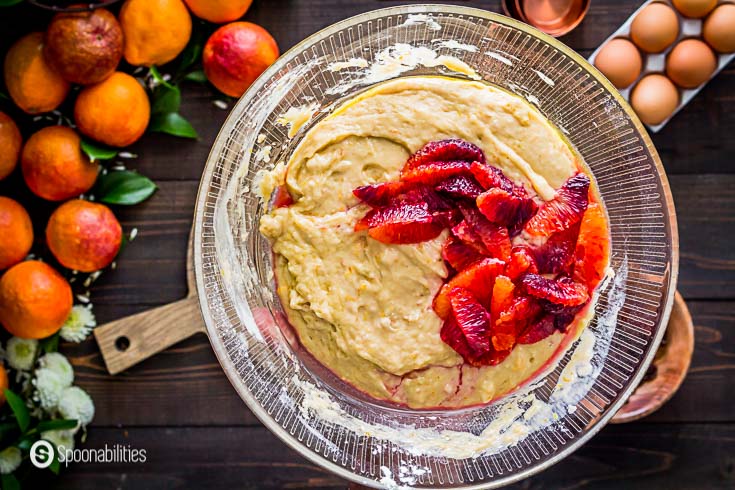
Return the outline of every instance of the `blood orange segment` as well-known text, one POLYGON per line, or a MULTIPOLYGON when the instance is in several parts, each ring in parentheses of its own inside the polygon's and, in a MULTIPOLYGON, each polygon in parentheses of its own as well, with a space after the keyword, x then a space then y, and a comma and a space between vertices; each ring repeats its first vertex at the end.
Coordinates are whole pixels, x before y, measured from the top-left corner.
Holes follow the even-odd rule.
POLYGON ((581 220, 588 204, 588 194, 590 183, 589 177, 582 173, 578 173, 568 179, 557 192, 553 199, 544 203, 535 215, 529 220, 524 229, 529 234, 537 236, 548 236, 553 233, 565 230, 581 220))
POLYGON ((511 304, 514 296, 515 286, 512 280, 508 277, 504 275, 498 275, 496 278, 494 283, 491 304, 491 314, 493 319, 497 319, 504 310, 508 308, 511 304))
POLYGON ((533 199, 526 197, 520 197, 499 188, 492 188, 479 195, 476 199, 477 206, 480 212, 491 222, 519 231, 537 210, 537 206, 533 199))
POLYGON ((402 204, 372 210, 356 224, 355 230, 360 231, 367 228, 369 236, 384 243, 391 244, 401 244, 418 243, 436 238, 441 232, 443 228, 442 224, 437 223, 434 217, 427 209, 426 204, 402 203, 402 204))
POLYGON ((470 227, 477 235, 488 252, 489 256, 508 262, 510 260, 511 244, 509 233, 507 228, 489 221, 476 209, 468 206, 460 205, 460 209, 470 227))
POLYGON ((542 274, 557 274, 561 272, 568 273, 570 270, 575 258, 575 249, 577 244, 580 227, 578 223, 568 229, 552 234, 543 245, 534 248, 533 251, 538 268, 538 272, 542 274))
POLYGON ((490 351, 490 340, 488 334, 490 326, 490 319, 489 314, 476 298, 469 290, 458 287, 451 290, 449 294, 449 298, 453 316, 459 327, 461 329, 468 344, 473 353, 480 355, 485 354, 490 351))
POLYGON ((437 193, 432 187, 421 184, 412 184, 413 186, 406 192, 394 200, 396 204, 400 202, 419 204, 425 204, 430 212, 447 211, 456 209, 454 203, 437 193))
POLYGON ((367 185, 358 187, 353 190, 353 194, 364 203, 374 207, 388 205, 392 200, 408 190, 412 186, 401 181, 387 182, 367 185))
POLYGON ((517 344, 534 344, 548 337, 556 331, 555 327, 554 316, 550 314, 545 314, 544 316, 529 325, 517 339, 517 344))
POLYGON ((469 225, 466 220, 464 220, 451 228, 452 235, 467 245, 475 249, 479 253, 488 257, 489 253, 482 243, 482 242, 479 236, 469 225))
POLYGON ((512 181, 499 169, 493 166, 484 164, 483 162, 476 161, 471 163, 470 170, 471 173, 477 181, 485 190, 493 188, 499 188, 509 193, 513 193, 515 187, 512 181))
POLYGON ((480 148, 473 144, 461 139, 448 139, 444 140, 430 142, 413 154, 406 163, 404 167, 405 171, 425 164, 431 162, 458 160, 471 162, 476 161, 483 163, 486 161, 484 153, 480 148))
POLYGON ((456 271, 462 271, 470 265, 480 260, 484 257, 474 248, 451 236, 444 244, 442 250, 442 256, 447 263, 456 271))
POLYGON ((531 248, 525 245, 520 245, 518 246, 514 246, 511 251, 511 259, 507 265, 505 273, 510 279, 515 280, 526 272, 539 273, 538 268, 531 248))
POLYGON ((459 272, 441 287, 434 299, 433 303, 433 307, 435 311, 440 318, 445 319, 449 316, 451 309, 449 297, 451 291, 456 288, 463 288, 468 290, 484 305, 488 305, 492 296, 493 286, 496 276, 502 272, 505 265, 502 261, 491 258, 485 258, 471 265, 459 272))
POLYGON ((491 327, 491 340, 495 349, 500 351, 512 349, 516 343, 516 339, 539 314, 541 309, 537 302, 528 297, 522 296, 515 296, 511 300, 509 305, 501 311, 497 318, 492 319, 494 322, 491 327))
POLYGON ((521 282, 527 294, 559 305, 568 306, 578 306, 584 304, 589 298, 586 286, 576 283, 567 277, 563 277, 559 279, 548 279, 537 274, 527 273, 521 278, 521 282))
POLYGON ((594 290, 605 275, 605 270, 609 261, 610 252, 608 227, 602 207, 596 203, 592 203, 588 207, 583 217, 576 246, 573 280, 586 284, 590 292, 594 290))
POLYGON ((469 176, 460 174, 449 178, 439 183, 436 187, 437 191, 450 197, 455 198, 476 199, 483 191, 482 187, 477 183, 475 179, 469 176))
POLYGON ((449 315, 443 324, 440 334, 442 341, 448 345, 466 360, 473 357, 472 351, 463 332, 459 327, 453 315, 449 315))
POLYGON ((472 350, 463 333, 453 316, 450 316, 444 323, 440 332, 441 339, 461 356, 464 361, 475 367, 498 365, 510 354, 510 351, 497 351, 491 346, 487 353, 479 355, 472 350))
POLYGON ((407 183, 419 183, 427 185, 434 186, 451 177, 463 174, 468 174, 470 165, 469 162, 461 161, 450 161, 448 162, 432 162, 424 164, 420 166, 402 171, 401 176, 401 181, 407 183))

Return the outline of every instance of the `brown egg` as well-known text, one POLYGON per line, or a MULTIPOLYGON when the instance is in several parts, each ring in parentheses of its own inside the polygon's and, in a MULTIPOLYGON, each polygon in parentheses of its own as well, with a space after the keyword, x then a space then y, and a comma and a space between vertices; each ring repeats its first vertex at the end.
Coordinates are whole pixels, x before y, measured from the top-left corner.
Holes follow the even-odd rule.
POLYGON ((633 42, 643 50, 650 53, 658 53, 663 51, 675 41, 678 35, 679 29, 679 20, 677 15, 671 7, 662 3, 651 3, 638 13, 631 24, 630 34, 633 42))
POLYGON ((673 0, 673 3, 676 9, 686 17, 695 18, 700 18, 705 16, 717 5, 717 0, 673 0))
POLYGON ((719 7, 704 21, 703 28, 703 38, 709 45, 717 51, 723 53, 730 53, 735 52, 735 4, 724 4, 719 7))
POLYGON ((641 72, 642 68, 642 59, 640 53, 633 43, 625 39, 617 38, 606 43, 596 56, 594 64, 618 89, 623 89, 629 86, 637 79, 641 72))
POLYGON ((684 88, 695 88, 708 80, 715 71, 717 64, 717 60, 712 50, 703 42, 697 39, 685 39, 680 42, 672 49, 667 58, 666 67, 666 73, 673 82, 684 88))
POLYGON ((630 100, 632 106, 642 121, 647 124, 652 125, 656 125, 667 119, 675 110, 679 102, 679 94, 673 83, 667 78, 660 74, 653 74, 643 77, 637 85, 633 89, 630 100))

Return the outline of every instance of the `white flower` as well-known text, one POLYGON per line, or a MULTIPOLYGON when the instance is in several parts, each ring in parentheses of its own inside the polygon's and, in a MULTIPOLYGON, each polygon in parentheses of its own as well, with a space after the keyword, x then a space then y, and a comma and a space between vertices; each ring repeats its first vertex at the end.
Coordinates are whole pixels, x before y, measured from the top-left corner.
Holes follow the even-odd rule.
POLYGON ((40 402, 41 407, 47 411, 53 410, 57 405, 62 392, 67 385, 57 372, 48 368, 40 368, 35 371, 35 376, 33 383, 35 387, 34 400, 40 402))
POLYGON ((95 408, 92 399, 85 391, 78 387, 73 386, 63 390, 58 405, 58 410, 62 417, 66 419, 74 419, 78 421, 81 426, 85 426, 91 422, 94 416, 95 408))
POLYGON ((20 466, 22 459, 21 451, 16 447, 11 446, 7 448, 0 452, 0 474, 8 474, 14 471, 20 466))
POLYGON ((48 369, 56 373, 59 377, 63 388, 70 386, 72 385, 74 378, 74 372, 72 367, 67 358, 63 354, 56 352, 52 352, 44 355, 38 361, 39 367, 42 369, 48 369))
POLYGON ((17 370, 30 370, 33 366, 38 348, 38 340, 32 339, 25 339, 17 337, 11 337, 8 341, 6 347, 6 353, 8 364, 13 368, 17 370))
POLYGON ((69 316, 60 330, 60 337, 66 341, 79 343, 86 339, 92 330, 96 325, 96 319, 90 305, 77 305, 73 307, 69 316))
POLYGON ((58 453, 63 456, 66 450, 73 450, 75 443, 74 436, 76 429, 70 429, 66 430, 55 430, 45 431, 40 434, 41 438, 50 442, 55 445, 58 453))

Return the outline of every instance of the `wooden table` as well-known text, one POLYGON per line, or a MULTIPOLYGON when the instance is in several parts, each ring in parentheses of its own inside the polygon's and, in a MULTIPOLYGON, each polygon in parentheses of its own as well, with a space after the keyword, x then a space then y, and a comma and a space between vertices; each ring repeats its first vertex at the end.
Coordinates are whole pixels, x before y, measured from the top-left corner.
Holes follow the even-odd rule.
MULTIPOLYGON (((706 87, 668 126, 653 138, 667 170, 676 203, 681 240, 681 270, 679 289, 689 303, 696 327, 696 347, 691 370, 679 393, 662 410, 640 422, 608 427, 575 454, 549 470, 517 486, 527 488, 735 488, 735 333, 735 167, 735 66, 730 66, 706 87)), ((347 483, 298 456, 262 426, 242 402, 224 376, 205 336, 199 335, 115 377, 107 375, 95 342, 91 338, 81 345, 61 345, 74 362, 78 383, 90 393, 98 407, 85 447, 94 448, 120 443, 148 451, 145 464, 78 464, 69 468, 54 482, 57 488, 133 488, 137 490, 168 488, 345 488, 347 483)), ((138 238, 123 252, 118 269, 101 277, 92 291, 98 321, 103 322, 182 298, 185 294, 185 252, 199 178, 214 139, 228 112, 212 104, 221 97, 205 86, 185 85, 182 112, 201 134, 198 141, 179 140, 163 135, 147 135, 131 149, 140 156, 131 165, 158 182, 160 191, 144 205, 117 211, 126 230, 138 228, 138 238)), ((283 51, 326 25, 358 13, 403 2, 372 0, 256 0, 246 18, 272 31, 283 51)), ((584 23, 562 40, 587 57, 641 3, 636 0, 594 0, 584 23)), ((8 23, 0 10, 0 49, 31 27, 42 29, 45 17, 36 15, 8 23)), ((456 3, 500 12, 499 0, 469 0, 456 3)))

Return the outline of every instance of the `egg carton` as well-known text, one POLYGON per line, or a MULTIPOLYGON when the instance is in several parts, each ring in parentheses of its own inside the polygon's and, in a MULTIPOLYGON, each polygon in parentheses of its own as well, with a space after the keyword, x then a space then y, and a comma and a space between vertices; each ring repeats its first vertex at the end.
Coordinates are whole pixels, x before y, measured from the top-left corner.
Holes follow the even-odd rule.
MULTIPOLYGON (((622 25, 597 48, 587 60, 594 65, 597 54, 610 40, 617 38, 624 38, 630 40, 630 27, 634 18, 648 5, 652 3, 662 3, 671 7, 679 18, 679 33, 677 38, 664 52, 651 54, 639 49, 643 59, 643 65, 640 76, 626 89, 618 89, 626 101, 630 102, 630 95, 632 90, 643 77, 649 74, 658 73, 666 76, 665 69, 667 56, 676 44, 683 39, 690 38, 701 39, 702 29, 704 18, 694 19, 683 16, 673 5, 670 0, 648 0, 641 5, 622 25)), ((691 89, 684 89, 675 84, 679 92, 679 104, 669 117, 657 125, 646 125, 650 131, 656 133, 660 130, 709 82, 705 82, 698 87, 691 89)), ((709 80, 713 78, 735 57, 735 53, 723 54, 715 52, 717 60, 717 67, 709 80)), ((727 3, 734 3, 730 0, 720 0, 715 8, 727 3)))

